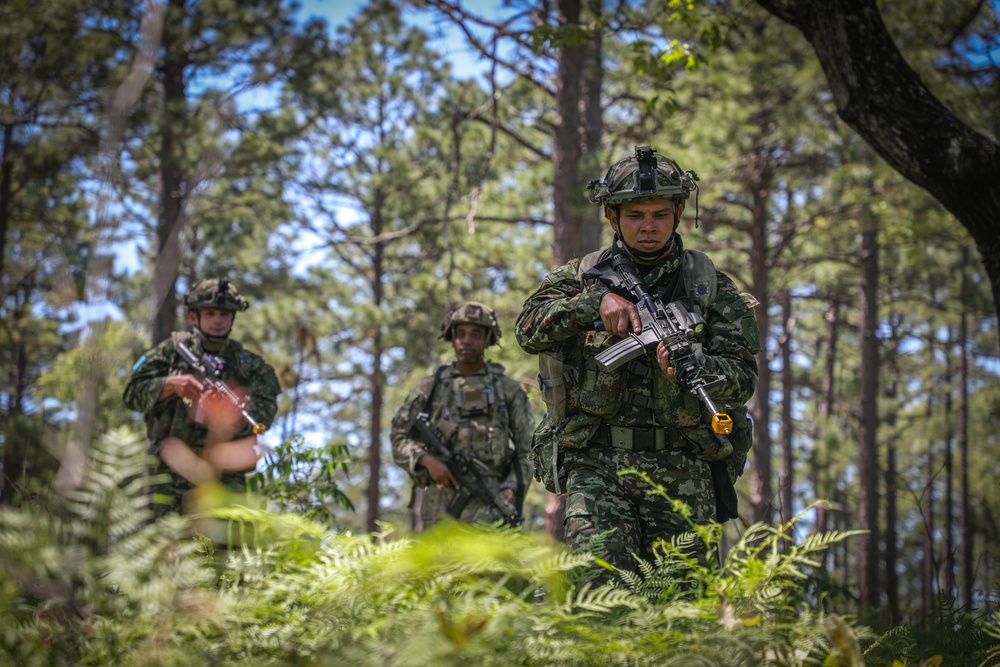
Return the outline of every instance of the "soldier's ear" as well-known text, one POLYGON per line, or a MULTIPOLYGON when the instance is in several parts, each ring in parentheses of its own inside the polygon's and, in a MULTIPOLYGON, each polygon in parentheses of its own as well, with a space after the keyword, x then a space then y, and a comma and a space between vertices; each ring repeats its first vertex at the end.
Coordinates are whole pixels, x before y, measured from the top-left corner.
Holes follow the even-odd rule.
POLYGON ((618 221, 615 215, 614 209, 611 207, 605 207, 605 215, 609 222, 613 230, 616 234, 619 233, 618 225, 618 221))

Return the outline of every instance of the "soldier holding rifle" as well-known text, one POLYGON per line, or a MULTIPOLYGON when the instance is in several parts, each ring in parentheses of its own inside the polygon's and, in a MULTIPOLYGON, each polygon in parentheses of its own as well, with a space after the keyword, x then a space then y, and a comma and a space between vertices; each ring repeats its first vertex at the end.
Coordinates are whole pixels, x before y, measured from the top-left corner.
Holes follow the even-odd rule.
MULTIPOLYGON (((752 396, 757 380, 756 354, 761 342, 753 311, 756 300, 743 292, 702 253, 684 249, 677 227, 689 196, 697 190, 697 176, 644 145, 589 185, 591 202, 602 207, 614 233, 612 245, 554 270, 527 300, 514 330, 523 350, 539 356, 539 384, 548 411, 536 432, 532 453, 538 477, 551 492, 566 493, 565 541, 574 548, 593 552, 620 570, 636 570, 636 556, 652 562, 654 543, 691 530, 688 522, 665 498, 648 494, 650 486, 637 475, 619 475, 620 470, 635 469, 663 487, 671 498, 689 504, 695 524, 736 517, 734 481, 743 468, 750 443, 750 424, 743 404, 752 396)), ((593 577, 608 578, 602 570, 593 577)))
POLYGON ((419 501, 415 511, 415 526, 418 530, 428 528, 445 516, 469 522, 519 524, 524 493, 532 475, 528 455, 534 426, 526 392, 517 381, 505 375, 502 365, 486 361, 484 355, 486 348, 497 343, 501 333, 494 310, 480 303, 468 302, 451 309, 442 326, 442 337, 452 344, 456 358, 454 364, 440 365, 433 375, 424 378, 408 396, 393 418, 391 434, 395 462, 409 472, 416 489, 426 488, 426 492, 413 494, 419 501))
POLYGON ((257 436, 269 427, 277 410, 276 398, 281 389, 274 371, 261 357, 247 350, 230 336, 236 313, 248 309, 249 303, 227 279, 209 279, 198 282, 185 298, 187 317, 194 332, 174 332, 170 337, 142 355, 133 367, 133 373, 124 393, 124 402, 130 409, 144 413, 152 453, 158 456, 159 464, 153 472, 166 475, 170 480, 154 489, 167 502, 154 505, 159 514, 181 510, 184 494, 198 484, 217 480, 238 490, 244 489, 245 472, 254 468, 258 460, 257 436))

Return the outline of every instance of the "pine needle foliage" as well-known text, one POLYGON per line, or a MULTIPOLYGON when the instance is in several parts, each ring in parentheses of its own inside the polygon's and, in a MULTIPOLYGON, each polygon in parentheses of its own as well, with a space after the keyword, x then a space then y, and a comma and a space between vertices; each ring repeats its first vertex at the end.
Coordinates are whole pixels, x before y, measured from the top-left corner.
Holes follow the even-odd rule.
POLYGON ((399 538, 388 524, 375 536, 338 532, 302 516, 231 504, 188 518, 173 516, 152 523, 143 491, 145 444, 137 435, 119 429, 97 441, 84 485, 63 505, 36 505, 0 513, 0 665, 231 665, 250 666, 335 665, 753 665, 862 665, 862 645, 893 646, 893 636, 877 641, 846 618, 824 613, 805 585, 816 554, 854 533, 816 534, 795 545, 788 540, 792 526, 752 525, 722 559, 705 557, 719 544, 720 526, 693 526, 690 534, 658 546, 652 562, 637 561, 637 569, 604 586, 576 582, 597 560, 517 531, 447 522, 417 537, 399 538), (222 526, 224 539, 210 540, 200 528, 222 526))

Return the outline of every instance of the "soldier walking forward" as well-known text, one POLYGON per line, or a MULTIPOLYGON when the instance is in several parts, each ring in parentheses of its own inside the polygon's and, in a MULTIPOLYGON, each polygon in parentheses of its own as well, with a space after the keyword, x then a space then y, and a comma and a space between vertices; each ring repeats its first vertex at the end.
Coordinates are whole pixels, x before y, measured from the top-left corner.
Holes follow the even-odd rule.
MULTIPOLYGON (((619 475, 619 470, 636 469, 691 508, 691 521, 701 524, 735 516, 735 497, 731 484, 742 470, 750 440, 750 425, 743 405, 753 394, 758 375, 755 359, 761 338, 752 312, 757 300, 741 291, 701 253, 685 250, 677 228, 689 195, 697 189, 697 176, 646 146, 613 165, 603 178, 590 183, 590 202, 602 207, 614 233, 612 245, 551 272, 525 303, 514 330, 522 349, 539 356, 540 386, 548 410, 537 431, 534 451, 536 474, 551 491, 566 492, 565 541, 573 548, 593 552, 621 570, 636 570, 636 556, 651 562, 655 543, 691 530, 688 521, 663 497, 647 494, 651 487, 636 475, 619 475), (646 325, 639 313, 656 304, 680 304, 689 317, 680 328, 690 336, 677 337, 691 352, 693 374, 680 373, 672 365, 670 347, 659 337, 646 347, 646 325), (704 383, 708 398, 724 408, 733 421, 732 433, 722 437, 712 430, 706 403, 677 380, 692 378, 704 383), (637 354, 613 369, 599 362, 598 354, 621 344, 637 354), (651 298, 639 305, 631 292, 619 289, 623 266, 651 298), (713 480, 713 461, 721 475, 713 480), (724 500, 725 510, 717 508, 717 500, 724 500)), ((610 578, 606 571, 597 571, 594 578, 610 578)))
POLYGON ((455 307, 444 320, 441 337, 452 344, 455 354, 455 363, 439 366, 434 374, 426 377, 410 393, 393 418, 391 432, 394 460, 409 473, 416 487, 426 487, 415 522, 416 529, 426 529, 448 514, 465 522, 494 522, 519 516, 526 488, 532 475, 529 453, 534 424, 525 390, 517 381, 505 375, 503 366, 485 360, 485 350, 498 342, 501 332, 494 310, 480 303, 470 302, 455 307), (461 458, 472 477, 463 486, 455 465, 461 458), (430 438, 422 436, 414 426, 423 414, 430 438), (485 491, 476 495, 474 487, 480 483, 485 491), (428 439, 438 439, 444 450, 428 439))

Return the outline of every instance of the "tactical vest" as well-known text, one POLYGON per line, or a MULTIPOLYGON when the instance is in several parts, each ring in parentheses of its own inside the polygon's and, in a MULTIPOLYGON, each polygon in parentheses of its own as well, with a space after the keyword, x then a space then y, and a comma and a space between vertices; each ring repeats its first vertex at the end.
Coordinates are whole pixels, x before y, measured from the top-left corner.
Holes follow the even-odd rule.
POLYGON ((430 418, 441 432, 446 445, 454 451, 459 451, 467 447, 491 469, 483 475, 503 477, 507 475, 514 453, 510 445, 508 408, 501 384, 503 366, 486 361, 485 372, 467 376, 458 375, 443 379, 442 374, 448 366, 439 367, 435 375, 436 390, 432 387, 431 392, 435 395, 430 418))
MULTIPOLYGON (((605 332, 587 332, 589 347, 578 345, 540 353, 538 383, 548 411, 534 432, 531 454, 536 478, 549 491, 560 495, 565 488, 567 474, 560 448, 584 447, 597 432, 605 418, 614 416, 624 400, 648 400, 651 415, 672 405, 678 408, 669 412, 673 426, 678 427, 682 438, 697 456, 709 462, 716 495, 716 519, 721 522, 738 516, 738 500, 733 486, 743 471, 752 442, 752 423, 745 405, 725 406, 733 422, 733 432, 722 443, 703 422, 700 404, 691 392, 683 392, 659 370, 658 365, 649 368, 644 356, 619 369, 622 375, 607 374, 603 376, 593 357, 608 345, 610 336, 605 332), (648 396, 629 395, 626 388, 634 386, 636 382, 652 389, 648 396), (652 383, 648 382, 650 372, 654 375, 652 383)), ((688 309, 706 318, 718 290, 718 276, 713 263, 705 254, 695 250, 684 250, 680 272, 688 309)), ((586 255, 578 264, 577 275, 582 285, 587 285, 582 275, 610 255, 610 249, 586 255)))
MULTIPOLYGON (((674 425, 683 427, 697 425, 701 419, 699 402, 695 396, 679 389, 676 383, 671 381, 644 355, 612 372, 600 368, 593 357, 619 339, 604 331, 589 331, 581 346, 577 340, 556 350, 539 353, 539 371, 538 382, 550 421, 558 427, 574 416, 595 417, 599 420, 618 416, 624 403, 633 407, 631 419, 637 423, 624 425, 655 425, 654 416, 668 411, 676 417, 674 425), (631 391, 630 387, 646 388, 639 393, 631 391)), ((703 252, 685 249, 680 270, 688 308, 704 316, 717 294, 717 276, 714 264, 703 252)), ((589 284, 584 273, 609 256, 609 249, 589 253, 578 263, 577 276, 583 286, 589 284)), ((570 429, 578 432, 581 446, 593 433, 586 433, 586 429, 570 429)))

